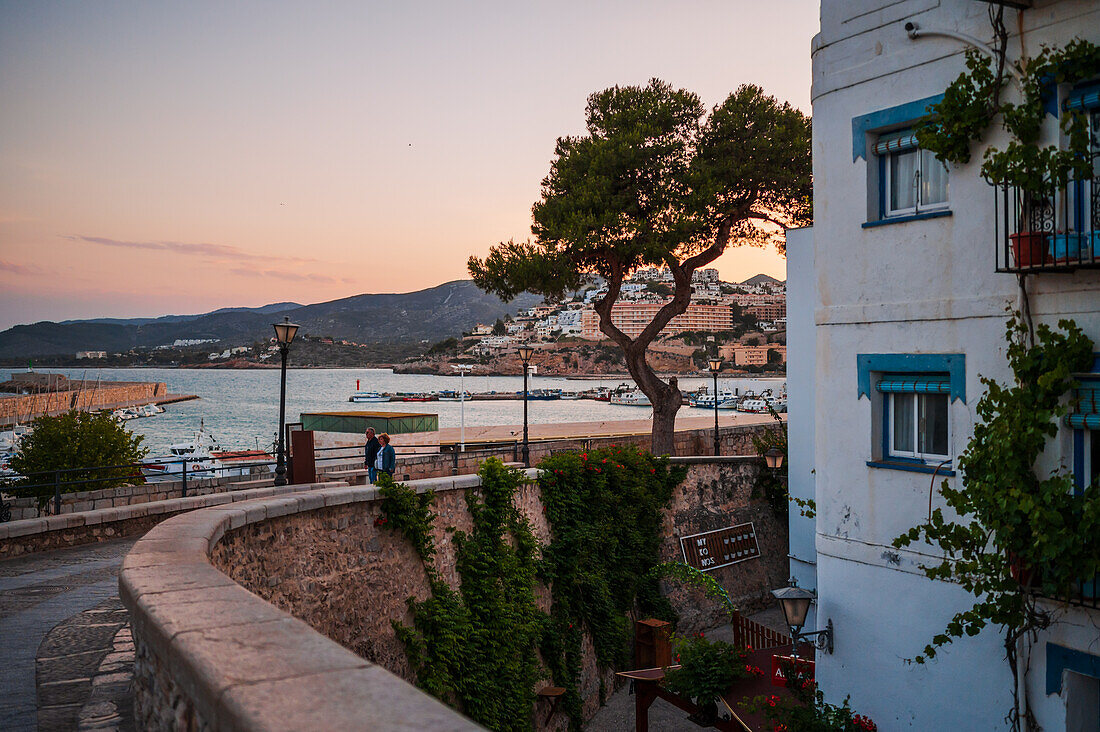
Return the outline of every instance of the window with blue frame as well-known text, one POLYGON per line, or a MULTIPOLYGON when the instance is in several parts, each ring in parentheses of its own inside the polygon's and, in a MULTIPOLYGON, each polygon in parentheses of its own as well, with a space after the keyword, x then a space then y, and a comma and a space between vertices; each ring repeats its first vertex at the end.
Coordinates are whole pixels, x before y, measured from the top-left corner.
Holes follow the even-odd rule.
POLYGON ((884 444, 883 456, 887 459, 902 459, 935 464, 940 464, 951 460, 949 407, 950 375, 946 373, 927 374, 885 374, 876 385, 876 390, 883 395, 884 430, 883 434, 884 444))
POLYGON ((1069 426, 1074 429, 1074 470, 1076 491, 1079 495, 1090 486, 1100 485, 1100 374, 1086 376, 1080 379, 1075 410, 1066 419, 1069 426))
POLYGON ((1066 208, 1061 213, 1067 220, 1059 222, 1059 228, 1077 234, 1064 237, 1060 235, 1055 237, 1053 255, 1057 258, 1068 257, 1072 259, 1079 255, 1084 258, 1100 257, 1100 83, 1094 83, 1072 91, 1063 102, 1063 114, 1085 114, 1090 137, 1090 152, 1094 177, 1090 179, 1074 181, 1068 187, 1066 208))
POLYGON ((880 213, 883 218, 910 216, 947 209, 948 203, 948 170, 930 151, 919 148, 915 135, 909 130, 881 135, 874 147, 874 152, 879 159, 880 189, 880 213))

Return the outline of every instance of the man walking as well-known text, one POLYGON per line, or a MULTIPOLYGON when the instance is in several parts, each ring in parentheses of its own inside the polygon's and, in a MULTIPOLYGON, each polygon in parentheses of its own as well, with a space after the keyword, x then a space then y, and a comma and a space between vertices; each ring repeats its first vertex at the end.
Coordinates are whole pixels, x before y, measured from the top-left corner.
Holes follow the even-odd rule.
POLYGON ((377 475, 377 469, 375 465, 377 456, 381 447, 381 443, 375 435, 375 431, 373 427, 368 427, 366 431, 365 460, 365 466, 368 470, 368 477, 371 484, 375 483, 377 475))

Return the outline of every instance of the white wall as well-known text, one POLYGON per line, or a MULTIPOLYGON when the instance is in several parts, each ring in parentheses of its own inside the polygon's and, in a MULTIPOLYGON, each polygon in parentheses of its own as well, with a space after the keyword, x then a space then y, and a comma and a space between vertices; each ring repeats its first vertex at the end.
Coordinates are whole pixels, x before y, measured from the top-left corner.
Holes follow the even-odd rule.
MULTIPOLYGON (((818 656, 818 679, 829 700, 838 703, 850 693, 854 708, 872 717, 882 730, 1001 730, 1011 705, 1011 679, 998 629, 956 641, 926 667, 906 665, 957 611, 968 609, 974 600, 956 586, 926 580, 918 565, 936 561, 929 546, 915 552, 892 549, 891 540, 927 517, 930 489, 934 508, 944 504, 929 475, 868 467, 879 432, 875 396, 857 398, 857 353, 965 353, 967 399, 950 405, 953 453, 958 455, 972 435, 974 408, 983 391, 978 375, 1009 380, 1004 341, 1005 306, 1019 303, 1016 277, 994 271, 994 191, 978 176, 981 148, 970 164, 950 168, 950 217, 864 228, 875 202, 873 155, 853 161, 853 121, 855 117, 938 94, 963 70, 962 42, 937 38, 910 41, 902 26, 912 20, 925 29, 951 29, 989 40, 988 4, 966 0, 822 0, 822 32, 814 39, 813 84, 815 211, 812 246, 815 275, 813 413, 816 424, 812 462, 793 454, 806 435, 796 430, 796 382, 802 383, 798 325, 789 325, 793 491, 804 483, 793 476, 811 466, 818 508, 816 541, 819 623, 833 619, 836 654, 818 656)), ((1100 345, 1100 271, 1030 276, 1028 287, 1036 320, 1052 323, 1070 316, 1100 345)), ((1066 728, 1065 696, 1045 695, 1042 649, 1048 640, 1100 655, 1100 612, 1069 608, 1058 625, 1040 639, 1029 676, 1035 712, 1047 731, 1066 728)), ((1045 1, 1023 15, 1028 50, 1081 35, 1100 43, 1100 4, 1079 0, 1045 1)), ((805 310, 793 285, 806 258, 796 238, 790 253, 789 321, 805 310)), ((1066 435, 1054 444, 1051 464, 1070 462, 1066 435)), ((1009 43, 1010 57, 1019 56, 1019 38, 1009 43)), ((1056 135, 1056 119, 1048 117, 1048 139, 1056 135)), ((1015 11, 1009 11, 1008 28, 1015 33, 1015 11)), ((799 540, 792 520, 792 553, 799 540)))
MULTIPOLYGON (((812 227, 787 231, 786 240, 787 264, 787 373, 788 395, 788 488, 791 495, 804 500, 815 498, 814 446, 816 423, 814 409, 815 355, 814 309, 817 298, 814 268, 814 240, 812 227)), ((792 502, 789 515, 790 571, 801 587, 814 590, 817 586, 815 536, 815 522, 804 516, 792 502)), ((813 613, 807 619, 807 629, 815 628, 813 613)))

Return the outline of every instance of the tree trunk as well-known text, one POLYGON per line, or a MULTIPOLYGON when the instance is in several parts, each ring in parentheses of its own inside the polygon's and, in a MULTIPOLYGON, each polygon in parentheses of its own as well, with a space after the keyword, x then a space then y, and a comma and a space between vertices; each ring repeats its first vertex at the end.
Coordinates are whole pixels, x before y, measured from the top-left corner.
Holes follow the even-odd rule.
POLYGON ((674 455, 675 417, 682 403, 682 397, 676 377, 670 377, 668 384, 659 378, 646 361, 645 356, 645 348, 640 348, 636 342, 624 355, 629 372, 641 391, 650 399, 653 411, 651 438, 651 451, 656 455, 674 455))

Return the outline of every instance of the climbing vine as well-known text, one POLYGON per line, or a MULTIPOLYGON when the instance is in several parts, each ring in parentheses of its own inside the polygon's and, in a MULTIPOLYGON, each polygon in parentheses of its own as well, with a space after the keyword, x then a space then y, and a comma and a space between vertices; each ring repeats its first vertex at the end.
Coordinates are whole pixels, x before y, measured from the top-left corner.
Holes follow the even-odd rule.
POLYGON ((440 577, 427 559, 435 552, 430 533, 434 516, 427 508, 431 501, 396 483, 384 488, 383 512, 389 526, 404 533, 425 560, 431 592, 429 600, 408 600, 413 617, 412 628, 397 622, 393 624, 422 688, 456 707, 481 724, 495 730, 525 730, 533 728, 534 688, 542 674, 536 651, 545 617, 536 605, 534 593, 538 546, 525 517, 514 507, 513 498, 523 476, 497 460, 487 460, 480 469, 481 487, 467 492, 465 500, 474 524, 470 533, 455 531, 456 568, 462 583, 455 591, 440 577))
POLYGON ((1060 115, 1060 125, 1068 141, 1064 149, 1057 145, 1039 146, 1039 141, 1047 98, 1059 84, 1075 84, 1095 78, 1100 67, 1100 47, 1082 39, 1075 39, 1061 48, 1044 47, 1036 57, 1015 64, 1022 99, 1017 103, 1002 101, 1002 90, 1005 85, 1003 47, 998 51, 997 70, 992 59, 971 48, 966 54, 966 70, 946 89, 942 100, 930 108, 931 115, 917 126, 915 133, 921 147, 933 151, 941 162, 964 164, 971 160, 971 143, 981 139, 998 113, 1012 138, 1004 149, 987 148, 980 173, 990 183, 1007 185, 1042 194, 1064 186, 1070 179, 1083 180, 1093 178, 1087 118, 1079 112, 1067 111, 1060 115))
POLYGON ((649 571, 657 564, 663 510, 687 470, 633 447, 611 447, 592 451, 560 453, 543 460, 538 481, 552 539, 541 550, 525 517, 515 508, 514 495, 524 476, 497 460, 487 460, 480 469, 481 488, 467 492, 466 503, 474 524, 471 533, 453 532, 460 587, 453 590, 434 568, 432 496, 389 481, 381 485, 382 514, 375 524, 403 533, 425 562, 432 596, 423 601, 409 600, 413 626, 393 623, 421 687, 493 730, 531 729, 536 682, 549 676, 565 690, 559 705, 575 729, 582 725, 582 708, 579 687, 584 633, 589 633, 600 670, 629 663, 630 616, 637 613, 674 620, 675 613, 660 592, 658 576, 649 571), (538 581, 550 589, 551 609, 547 615, 534 601, 538 581))
POLYGON ((673 621, 676 614, 660 592, 658 579, 648 572, 658 563, 663 508, 669 503, 675 486, 684 480, 687 468, 671 466, 667 458, 656 457, 633 446, 613 446, 585 452, 565 452, 550 456, 541 463, 539 483, 553 541, 544 549, 540 575, 552 592, 551 614, 540 648, 556 684, 566 689, 562 704, 576 728, 580 725, 581 700, 577 689, 581 667, 581 646, 584 630, 590 634, 599 668, 623 667, 630 659, 629 642, 632 630, 628 615, 636 612, 673 621))
MULTIPOLYGON (((1100 492, 1094 488, 1075 497, 1072 476, 1062 469, 1040 473, 1036 465, 1048 442, 1058 434, 1058 422, 1073 406, 1067 398, 1076 384, 1072 374, 1088 370, 1092 359, 1092 343, 1072 321, 1059 321, 1057 332, 1044 324, 1037 325, 1035 346, 1030 345, 1028 328, 1018 313, 1007 324, 1008 358, 1016 383, 1006 386, 983 377, 986 392, 976 407, 974 435, 958 462, 964 480, 957 490, 944 481, 940 492, 958 519, 951 520, 937 507, 927 522, 913 528, 892 542, 899 548, 923 540, 941 549, 945 561, 922 570, 929 578, 956 582, 977 598, 972 607, 953 616, 943 633, 937 634, 914 661, 922 664, 955 639, 978 634, 988 623, 1004 628, 1006 656, 1017 683, 1021 672, 1018 653, 1019 643, 1031 644, 1037 631, 1050 625, 1051 615, 1036 602, 1039 596, 1066 600, 1082 577, 1090 577, 1100 570, 1100 492)), ((1017 696, 1010 718, 1014 729, 1031 722, 1017 696)))

